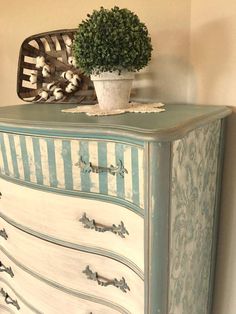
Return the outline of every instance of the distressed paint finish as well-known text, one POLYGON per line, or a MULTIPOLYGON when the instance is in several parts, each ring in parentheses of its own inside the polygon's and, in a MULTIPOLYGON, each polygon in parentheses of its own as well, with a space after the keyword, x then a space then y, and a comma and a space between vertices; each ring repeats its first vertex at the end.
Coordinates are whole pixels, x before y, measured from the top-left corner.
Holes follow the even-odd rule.
POLYGON ((3 274, 0 279, 0 287, 3 286, 12 295, 16 296, 20 303, 21 310, 13 313, 34 314, 42 314, 51 313, 49 314, 67 313, 70 308, 70 314, 78 313, 78 310, 83 313, 102 314, 132 314, 121 306, 103 299, 96 298, 96 297, 65 288, 64 289, 55 282, 51 282, 47 279, 44 279, 37 273, 30 271, 27 266, 23 265, 7 252, 3 248, 3 262, 6 264, 11 265, 17 278, 17 281, 11 281, 3 274), (34 294, 32 297, 32 290, 34 294))
MULTIPOLYGON (((125 314, 132 313, 132 310, 136 314, 143 314, 144 292, 143 280, 138 276, 127 266, 113 259, 94 254, 72 250, 40 239, 26 233, 10 225, 1 218, 0 223, 4 228, 8 230, 9 238, 8 242, 0 239, 0 249, 2 249, 17 260, 19 264, 24 265, 32 273, 37 273, 44 281, 53 282, 62 288, 65 287, 72 291, 102 300, 106 300, 111 307, 113 304, 125 309, 125 314), (88 264, 91 270, 97 272, 98 275, 108 279, 109 281, 115 279, 119 280, 123 278, 131 290, 124 291, 111 286, 102 286, 96 281, 89 280, 83 271, 85 270, 88 264), (46 262, 49 258, 51 262, 46 262)), ((77 312, 70 312, 68 308, 68 314, 71 313, 75 314, 77 312)), ((16 281, 19 279, 16 272, 16 281)), ((64 308, 63 314, 67 314, 64 308)), ((53 310, 52 314, 57 314, 53 310)), ((4 265, 10 265, 8 262, 4 265)))
POLYGON ((171 202, 170 213, 171 211, 170 256, 169 301, 169 314, 205 314, 209 313, 208 303, 211 268, 212 247, 213 243, 214 220, 216 204, 217 173, 218 167, 220 137, 221 133, 221 121, 219 120, 195 130, 182 139, 173 143, 171 202))
POLYGON ((143 168, 143 147, 119 142, 68 139, 48 137, 36 137, 6 133, 0 133, 0 163, 1 174, 14 179, 19 179, 32 184, 54 188, 70 191, 78 191, 107 195, 123 199, 141 208, 144 206, 143 168), (94 166, 110 167, 111 165, 116 166, 121 161, 128 172, 122 177, 118 175, 112 175, 106 172, 100 173, 84 173, 76 164, 80 159, 80 155, 86 163, 91 162, 94 166))
MULTIPOLYGON (((107 206, 115 202, 122 206, 127 218, 130 209, 140 214, 139 220, 144 218, 144 252, 141 248, 144 258, 144 308, 139 308, 141 314, 209 314, 212 284, 216 229, 217 216, 215 212, 218 200, 216 182, 220 183, 218 158, 221 120, 231 112, 227 107, 180 105, 165 105, 166 111, 160 114, 130 114, 108 117, 92 117, 61 113, 61 109, 65 109, 64 104, 33 104, 25 106, 0 108, 0 176, 13 182, 35 188, 49 191, 58 199, 58 193, 70 195, 90 198, 96 208, 99 199, 107 201, 107 206), (91 162, 102 167, 115 166, 121 160, 128 172, 123 179, 108 173, 86 174, 76 165, 81 155, 86 163, 91 162)), ((121 253, 115 254, 102 247, 92 249, 88 246, 76 246, 49 236, 42 239, 74 251, 75 256, 81 250, 90 256, 92 263, 94 254, 111 259, 134 270, 121 253)), ((88 300, 95 302, 92 312, 99 312, 98 304, 107 306, 117 312, 134 314, 117 304, 117 308, 108 300, 98 297, 75 295, 75 291, 64 286, 59 288, 71 297, 82 298, 82 304, 88 300)), ((41 286, 44 281, 48 302, 58 294, 51 291, 49 281, 32 271, 29 285, 31 290, 32 276, 38 279, 37 285, 41 286)), ((10 222, 13 227, 25 231, 35 237, 42 237, 35 230, 37 225, 32 223, 28 229, 22 226, 13 212, 10 222)), ((22 277, 27 271, 27 265, 22 265, 22 277)), ((57 306, 62 309, 60 302, 64 301, 60 296, 57 306)), ((41 297, 41 287, 39 292, 35 298, 41 297)), ((103 216, 104 209, 97 211, 103 216)), ((133 226, 140 229, 134 221, 133 226)), ((48 306, 45 301, 41 306, 48 306)))

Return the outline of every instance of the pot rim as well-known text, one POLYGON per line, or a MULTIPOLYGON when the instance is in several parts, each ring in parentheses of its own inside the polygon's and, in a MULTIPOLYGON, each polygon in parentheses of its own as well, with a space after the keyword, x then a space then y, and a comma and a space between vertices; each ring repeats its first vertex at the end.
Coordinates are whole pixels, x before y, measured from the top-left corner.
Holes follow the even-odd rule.
POLYGON ((109 71, 98 73, 100 74, 91 74, 90 78, 94 81, 97 80, 133 80, 135 75, 135 72, 132 72, 125 70, 120 73, 117 71, 109 72, 109 71))

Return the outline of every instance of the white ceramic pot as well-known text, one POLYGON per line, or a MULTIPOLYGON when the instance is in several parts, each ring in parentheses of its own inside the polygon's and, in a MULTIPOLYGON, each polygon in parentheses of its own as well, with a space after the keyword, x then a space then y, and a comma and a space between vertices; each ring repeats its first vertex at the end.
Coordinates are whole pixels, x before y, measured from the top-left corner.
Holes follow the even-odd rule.
POLYGON ((107 111, 111 110, 127 108, 128 106, 132 84, 134 77, 134 72, 122 71, 123 72, 119 75, 118 71, 114 72, 103 72, 97 75, 91 75, 91 79, 94 83, 95 90, 97 95, 98 103, 100 108, 107 111))

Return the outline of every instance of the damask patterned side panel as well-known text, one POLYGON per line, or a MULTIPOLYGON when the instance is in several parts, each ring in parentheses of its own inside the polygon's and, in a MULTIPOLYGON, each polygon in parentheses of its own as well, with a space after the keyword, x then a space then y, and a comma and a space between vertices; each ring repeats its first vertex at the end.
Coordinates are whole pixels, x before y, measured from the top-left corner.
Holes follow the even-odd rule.
POLYGON ((169 314, 207 314, 208 310, 207 306, 208 302, 212 240, 216 191, 216 184, 218 163, 221 121, 218 120, 208 125, 193 131, 184 138, 173 143, 171 212, 170 257, 169 300, 169 314))

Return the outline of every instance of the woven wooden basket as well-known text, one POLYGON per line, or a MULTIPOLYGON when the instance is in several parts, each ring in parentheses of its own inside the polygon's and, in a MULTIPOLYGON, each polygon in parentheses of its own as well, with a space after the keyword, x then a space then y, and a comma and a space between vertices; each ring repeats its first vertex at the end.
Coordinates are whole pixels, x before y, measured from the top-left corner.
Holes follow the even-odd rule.
POLYGON ((17 95, 23 100, 29 102, 49 102, 72 103, 84 103, 93 102, 96 98, 96 96, 93 84, 89 77, 85 76, 75 65, 72 53, 71 44, 73 41, 76 29, 71 29, 69 30, 58 30, 39 34, 31 36, 25 39, 21 46, 18 65, 17 86, 17 95), (67 76, 74 77, 74 81, 78 82, 76 84, 72 84, 70 80, 66 79, 67 76), (44 60, 44 66, 39 66, 39 59, 44 60), (75 77, 80 78, 75 80, 75 77))

